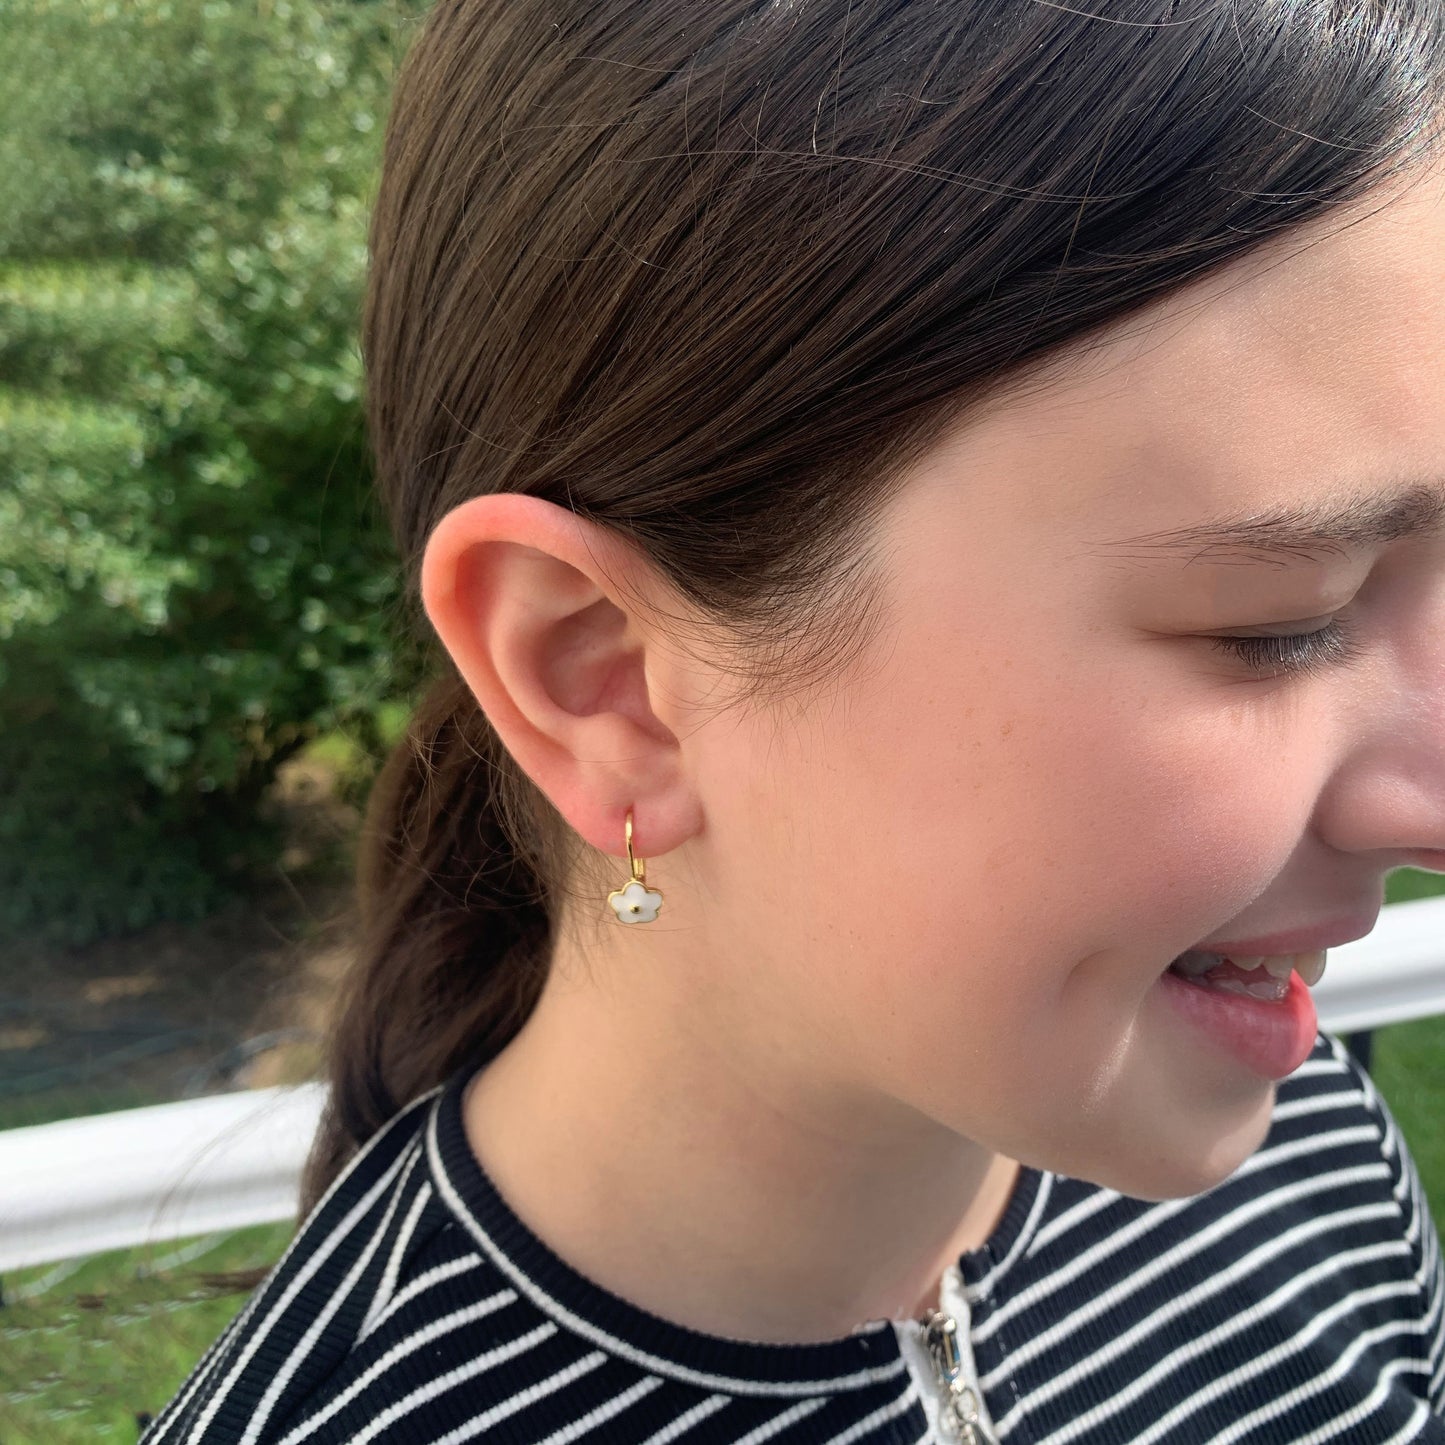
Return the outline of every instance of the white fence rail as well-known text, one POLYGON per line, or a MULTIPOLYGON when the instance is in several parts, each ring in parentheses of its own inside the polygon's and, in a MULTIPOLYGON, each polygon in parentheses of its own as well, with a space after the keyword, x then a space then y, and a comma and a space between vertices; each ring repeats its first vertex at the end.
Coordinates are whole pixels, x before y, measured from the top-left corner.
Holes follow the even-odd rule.
MULTIPOLYGON (((122 1247, 155 1243, 287 1219, 295 1215, 300 1172, 325 1100, 324 1084, 244 1091, 0 1132, 0 1272, 122 1247)), ((1313 992, 1321 1027, 1335 1034, 1353 1033, 1412 1019, 1445 1014, 1445 897, 1388 906, 1368 938, 1330 950, 1327 974, 1313 992)))
POLYGON ((80 1255, 212 1233, 285 1219, 295 1214, 300 1172, 325 1099, 325 1086, 312 1084, 243 1091, 0 1131, 0 1272, 80 1255))

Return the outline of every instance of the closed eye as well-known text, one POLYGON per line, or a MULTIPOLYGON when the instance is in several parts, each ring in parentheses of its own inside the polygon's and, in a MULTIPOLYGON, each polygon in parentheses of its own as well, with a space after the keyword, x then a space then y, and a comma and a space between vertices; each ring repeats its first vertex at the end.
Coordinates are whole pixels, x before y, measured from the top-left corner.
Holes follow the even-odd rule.
POLYGON ((1248 636, 1218 636, 1206 638, 1216 649, 1230 652, 1244 661, 1253 669, 1269 675, 1318 675, 1332 668, 1345 665, 1359 655, 1360 649, 1349 624, 1337 617, 1327 626, 1312 632, 1296 634, 1259 634, 1248 636))

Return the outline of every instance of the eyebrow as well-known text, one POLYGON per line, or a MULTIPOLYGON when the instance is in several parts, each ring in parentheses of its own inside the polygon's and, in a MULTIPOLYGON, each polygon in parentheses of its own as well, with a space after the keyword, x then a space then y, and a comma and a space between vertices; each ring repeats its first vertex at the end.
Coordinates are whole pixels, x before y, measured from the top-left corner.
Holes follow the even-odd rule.
POLYGON ((1333 502, 1283 505, 1232 518, 1217 518, 1189 527, 1129 537, 1102 544, 1105 549, 1139 549, 1150 555, 1144 560, 1166 560, 1183 557, 1186 565, 1197 560, 1228 563, 1228 553, 1247 553, 1240 564, 1272 559, 1281 567, 1290 559, 1316 560, 1319 554, 1343 555, 1346 549, 1381 545, 1407 538, 1433 536, 1445 531, 1445 478, 1407 478, 1377 492, 1355 492, 1333 502))

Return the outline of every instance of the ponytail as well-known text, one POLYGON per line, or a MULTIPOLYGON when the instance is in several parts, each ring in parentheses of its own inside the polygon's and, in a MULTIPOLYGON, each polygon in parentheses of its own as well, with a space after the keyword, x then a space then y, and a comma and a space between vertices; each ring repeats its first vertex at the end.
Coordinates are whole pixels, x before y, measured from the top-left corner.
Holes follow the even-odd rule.
POLYGON ((448 1078, 464 1062, 489 1058, 515 1036, 536 1004, 546 975, 550 936, 548 860, 557 836, 545 799, 518 769, 464 682, 448 662, 444 675, 433 682, 371 788, 359 843, 356 874, 360 920, 359 947, 338 988, 321 1073, 330 1090, 302 1176, 297 1227, 359 1148, 409 1101, 448 1078))

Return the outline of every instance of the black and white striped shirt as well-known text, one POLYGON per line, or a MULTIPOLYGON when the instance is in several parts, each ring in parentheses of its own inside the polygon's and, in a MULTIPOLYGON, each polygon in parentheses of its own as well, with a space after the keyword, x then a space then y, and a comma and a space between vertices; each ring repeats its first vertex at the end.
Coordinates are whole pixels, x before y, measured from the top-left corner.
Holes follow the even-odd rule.
MULTIPOLYGON (((915 1322, 879 1320, 840 1340, 792 1345, 740 1341, 693 1331, 637 1307, 573 1270, 516 1217, 482 1170, 464 1135, 460 1100, 475 1064, 403 1108, 355 1157, 312 1211, 284 1254, 142 1437, 141 1445, 447 1445, 465 1441, 717 1445, 911 1445, 950 1439, 936 1403, 944 1393, 915 1322)), ((1415 1165, 1386 1105, 1337 1039, 1321 1032, 1309 1061, 1280 1084, 1268 1139, 1226 1182, 1191 1199, 1147 1203, 1068 1177, 1024 1166, 995 1234, 945 1274, 943 1304, 954 1312, 993 1438, 1008 1445, 1273 1445, 1333 1441, 1378 1445, 1445 1441, 1445 1269, 1415 1165)))

